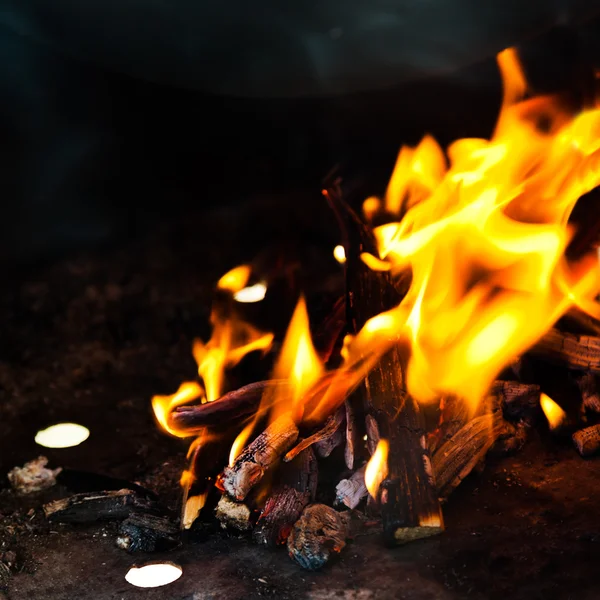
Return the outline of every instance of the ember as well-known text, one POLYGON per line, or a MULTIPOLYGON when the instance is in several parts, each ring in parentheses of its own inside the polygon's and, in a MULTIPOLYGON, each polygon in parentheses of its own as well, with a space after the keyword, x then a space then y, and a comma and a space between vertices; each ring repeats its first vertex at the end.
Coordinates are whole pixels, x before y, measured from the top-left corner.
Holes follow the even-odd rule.
MULTIPOLYGON (((550 385, 533 368, 543 359, 584 373, 572 376, 581 392, 585 411, 597 412, 598 338, 563 331, 569 317, 598 333, 600 272, 594 247, 567 253, 575 232, 568 220, 579 198, 600 184, 600 108, 570 115, 557 96, 530 96, 515 50, 509 49, 497 56, 505 87, 503 103, 492 139, 461 139, 450 145, 446 156, 433 137, 425 136, 416 148, 402 148, 384 198, 368 198, 362 205, 362 219, 348 206, 337 181, 324 193, 340 224, 345 245, 336 247, 333 255, 346 270, 346 295, 331 311, 334 316, 312 335, 305 300, 299 297, 285 336, 256 328, 241 305, 262 302, 270 293, 270 280, 244 264, 220 278, 211 317, 212 339, 193 345, 200 382, 186 382, 171 396, 155 396, 153 406, 158 424, 171 435, 195 438, 188 453, 190 465, 182 477, 184 495, 181 524, 187 529, 215 508, 223 527, 252 532, 255 540, 272 545, 287 543, 290 555, 306 568, 317 568, 343 549, 350 531, 351 514, 315 503, 320 467, 335 464, 335 449, 343 449, 343 464, 337 471, 337 502, 355 510, 366 500, 365 511, 381 521, 385 540, 394 545, 440 533, 444 528, 440 504, 490 452, 508 453, 521 447, 542 410, 552 430, 594 418, 580 412, 572 417, 543 391, 550 385), (248 355, 258 351, 274 360, 269 379, 231 390, 226 375, 248 355)), ((575 447, 586 457, 600 449, 597 425, 573 433, 575 447)))

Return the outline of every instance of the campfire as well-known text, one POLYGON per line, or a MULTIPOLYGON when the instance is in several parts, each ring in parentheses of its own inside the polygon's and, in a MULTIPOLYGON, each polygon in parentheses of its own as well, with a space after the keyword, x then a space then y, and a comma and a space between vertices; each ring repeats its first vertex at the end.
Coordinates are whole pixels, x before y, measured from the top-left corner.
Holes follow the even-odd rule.
POLYGON ((249 264, 234 268, 218 280, 211 317, 212 335, 208 342, 197 341, 192 350, 198 366, 198 380, 183 383, 174 395, 153 397, 152 406, 160 427, 173 436, 191 439, 187 468, 180 479, 183 492, 181 527, 187 530, 216 517, 224 529, 250 534, 258 544, 283 545, 302 567, 317 569, 343 549, 349 537, 379 531, 389 545, 401 544, 444 532, 442 503, 471 471, 481 468, 487 454, 516 452, 526 441, 532 426, 547 426, 557 435, 570 435, 582 457, 600 450, 600 399, 595 381, 600 368, 600 307, 596 302, 600 279, 595 243, 597 219, 574 226, 571 217, 577 202, 600 183, 600 111, 592 107, 575 115, 560 96, 532 96, 514 49, 497 56, 505 90, 501 110, 491 139, 459 139, 444 152, 432 137, 426 136, 415 148, 402 148, 384 197, 368 197, 356 211, 339 179, 329 181, 323 195, 339 222, 341 243, 334 253, 345 272, 346 290, 321 322, 310 322, 307 302, 299 294, 286 331, 266 331, 264 310, 285 309, 271 272, 266 274, 249 264), (553 369, 543 365, 568 366, 568 384, 578 391, 578 402, 560 406, 553 369), (239 368, 250 360, 253 369, 239 368))

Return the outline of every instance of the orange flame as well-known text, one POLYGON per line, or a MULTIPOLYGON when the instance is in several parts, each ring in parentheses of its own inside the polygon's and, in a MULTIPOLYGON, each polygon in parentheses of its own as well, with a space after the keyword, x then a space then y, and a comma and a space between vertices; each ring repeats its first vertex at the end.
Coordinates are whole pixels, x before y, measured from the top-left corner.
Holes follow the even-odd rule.
POLYGON ((563 424, 566 418, 566 413, 555 401, 545 394, 543 392, 540 397, 540 401, 541 407, 548 421, 550 430, 556 430, 563 424))
POLYGON ((152 407, 156 418, 160 426, 171 435, 179 437, 189 437, 188 433, 179 431, 169 425, 169 415, 178 407, 203 397, 204 391, 198 383, 194 382, 185 382, 180 385, 178 390, 175 394, 166 396, 154 396, 152 399, 152 407))
POLYGON ((372 498, 376 499, 381 482, 388 476, 388 457, 389 445, 386 440, 381 439, 378 443, 375 451, 368 462, 365 471, 365 484, 369 493, 372 498))

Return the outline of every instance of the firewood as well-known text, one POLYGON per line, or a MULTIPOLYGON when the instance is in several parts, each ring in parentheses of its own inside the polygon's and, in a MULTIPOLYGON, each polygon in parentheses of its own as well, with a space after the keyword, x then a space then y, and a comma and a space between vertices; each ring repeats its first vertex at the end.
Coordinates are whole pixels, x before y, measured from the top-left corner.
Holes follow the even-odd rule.
POLYGON ((342 428, 345 420, 345 411, 342 406, 336 412, 328 417, 323 427, 307 438, 304 439, 293 448, 287 452, 283 459, 287 463, 295 458, 306 449, 315 444, 332 441, 335 445, 328 443, 321 451, 320 455, 324 457, 328 456, 333 449, 341 442, 341 439, 335 440, 336 433, 342 428), (328 453, 327 450, 329 446, 332 446, 328 453))
POLYGON ((583 405, 587 410, 598 413, 600 412, 600 394, 596 377, 593 373, 584 373, 574 377, 582 396, 583 405))
POLYGON ((220 523, 222 528, 227 529, 233 529, 239 531, 247 531, 252 529, 252 512, 248 505, 242 502, 236 502, 224 494, 220 499, 216 507, 215 516, 220 523))
POLYGON ((328 506, 321 504, 312 504, 305 508, 300 518, 294 525, 288 540, 287 545, 290 556, 304 568, 310 570, 317 570, 326 564, 332 556, 339 554, 346 544, 348 529, 348 517, 344 516, 328 506))
POLYGON ((428 436, 428 445, 431 455, 443 444, 452 438, 469 420, 469 415, 467 407, 462 399, 452 396, 447 396, 440 399, 440 423, 436 430, 428 436))
POLYGON ((239 501, 243 501, 249 492, 263 477, 266 471, 272 467, 279 459, 297 440, 299 432, 294 420, 287 414, 281 416, 267 427, 250 445, 245 448, 230 467, 225 468, 222 478, 222 485, 226 492, 233 498, 239 501))
POLYGON ((365 474, 366 464, 352 474, 350 478, 341 480, 336 487, 336 503, 344 505, 351 509, 356 508, 363 498, 367 497, 368 491, 365 482, 365 474))
POLYGON ((89 523, 102 520, 123 520, 135 512, 141 512, 158 515, 163 512, 156 502, 145 498, 128 489, 78 494, 48 503, 43 506, 45 516, 52 522, 79 523, 89 523))
POLYGON ((119 530, 119 535, 116 541, 118 547, 129 552, 149 552, 169 550, 179 543, 179 529, 172 521, 165 517, 156 516, 140 513, 134 513, 121 523, 119 530))
POLYGON ((497 436, 495 441, 488 453, 502 456, 512 454, 522 449, 527 440, 530 429, 530 424, 523 420, 514 423, 504 420, 502 420, 497 429, 497 436))
POLYGON ((587 457, 596 454, 600 451, 600 423, 577 431, 572 435, 573 442, 577 450, 582 457, 587 457))
POLYGON ((436 478, 437 488, 440 498, 447 498, 450 494, 473 469, 485 455, 496 439, 495 420, 491 413, 474 418, 465 425, 449 440, 440 447, 434 454, 432 460, 432 466, 436 478))
MULTIPOLYGON (((416 401, 406 393, 405 384, 406 357, 401 354, 398 347, 392 347, 370 372, 361 388, 366 402, 366 411, 375 419, 381 436, 389 442, 388 465, 388 476, 381 484, 379 493, 385 540, 391 544, 401 544, 411 540, 439 533, 443 530, 443 521, 432 471, 422 415, 416 401)), ((346 296, 349 320, 354 332, 358 332, 369 319, 398 304, 402 292, 394 287, 387 272, 376 272, 368 268, 361 259, 362 252, 376 253, 376 244, 371 232, 343 200, 339 186, 326 192, 326 197, 335 212, 344 230, 345 246, 348 250, 346 265, 346 296)))
POLYGON ((600 374, 600 337, 580 335, 565 333, 553 328, 538 341, 530 350, 531 354, 550 362, 577 370, 588 371, 596 374, 600 374))
POLYGON ((365 417, 365 422, 367 438, 367 448, 370 455, 373 455, 380 440, 379 428, 375 419, 372 415, 368 414, 365 417))
POLYGON ((506 416, 512 418, 519 418, 538 409, 540 404, 540 386, 531 384, 527 384, 514 381, 507 381, 497 380, 492 386, 490 393, 492 400, 492 408, 502 409, 506 416))
POLYGON ((270 380, 253 383, 232 391, 211 402, 198 405, 178 407, 169 417, 171 426, 181 430, 189 431, 191 436, 197 430, 206 426, 213 428, 231 427, 233 421, 241 421, 255 415, 259 407, 263 393, 271 389, 288 386, 288 382, 281 380, 270 380))
POLYGON ((345 402, 346 424, 346 433, 345 437, 346 441, 344 456, 346 467, 351 470, 353 469, 356 457, 359 451, 361 435, 362 431, 359 430, 358 423, 358 415, 360 411, 359 397, 353 393, 345 402))
POLYGON ((261 513, 253 533, 254 540, 259 543, 273 546, 285 543, 293 526, 300 517, 305 507, 315 499, 318 480, 318 466, 313 450, 309 447, 301 453, 292 461, 282 466, 278 473, 278 481, 275 485, 261 513))

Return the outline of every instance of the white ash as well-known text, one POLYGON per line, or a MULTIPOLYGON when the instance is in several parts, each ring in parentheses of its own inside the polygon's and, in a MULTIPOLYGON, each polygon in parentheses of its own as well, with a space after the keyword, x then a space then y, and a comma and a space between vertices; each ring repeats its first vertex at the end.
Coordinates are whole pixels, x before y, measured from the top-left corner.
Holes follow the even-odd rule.
POLYGON ((48 459, 43 456, 39 456, 38 458, 26 463, 23 467, 14 467, 8 474, 9 481, 13 489, 20 494, 28 494, 37 492, 51 487, 56 484, 56 477, 62 470, 62 468, 52 469, 45 468, 48 463, 48 459))

